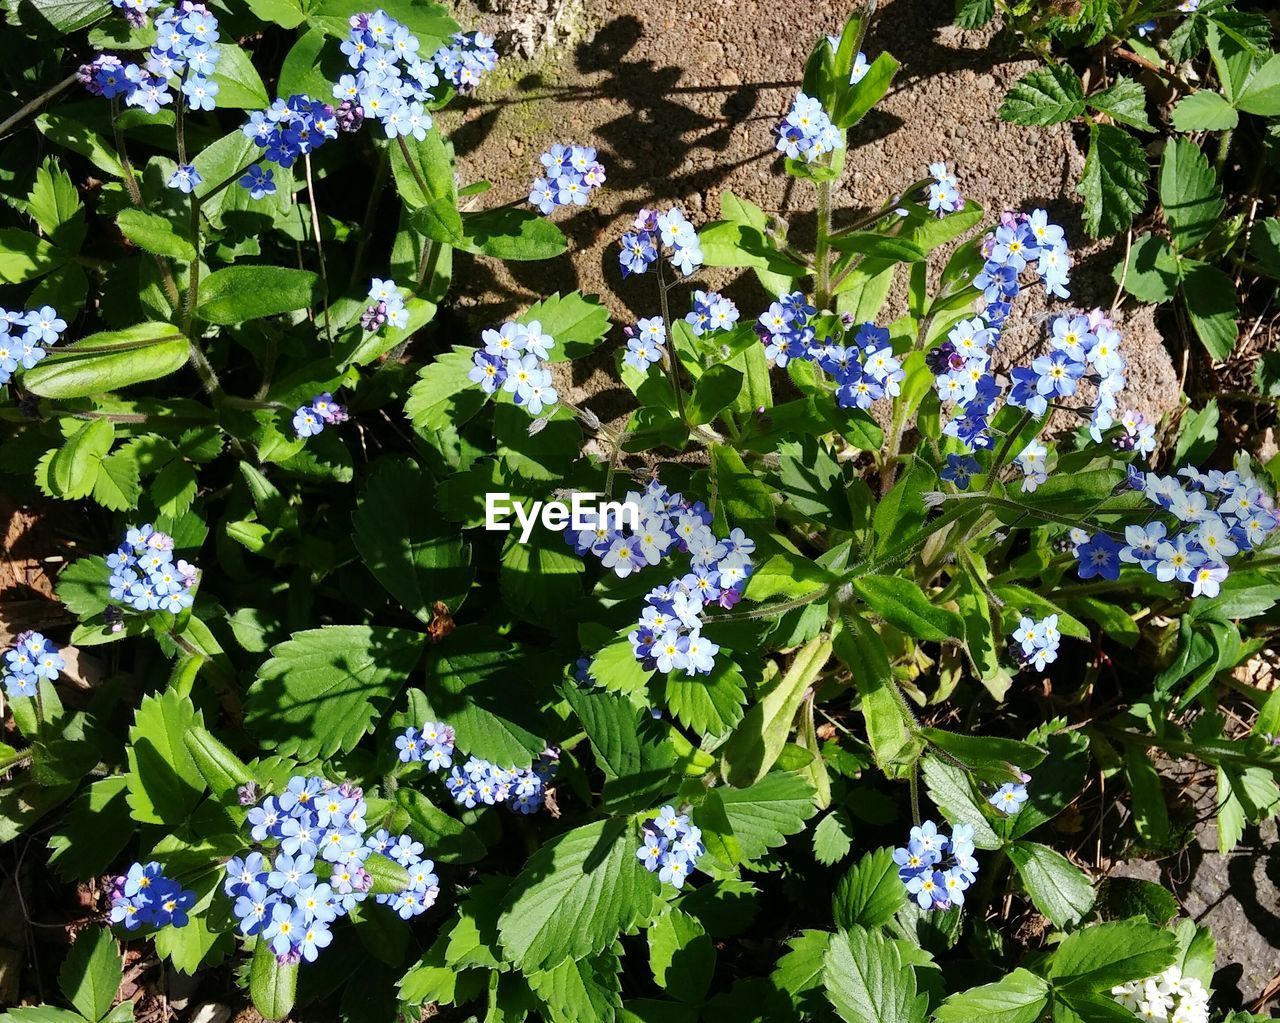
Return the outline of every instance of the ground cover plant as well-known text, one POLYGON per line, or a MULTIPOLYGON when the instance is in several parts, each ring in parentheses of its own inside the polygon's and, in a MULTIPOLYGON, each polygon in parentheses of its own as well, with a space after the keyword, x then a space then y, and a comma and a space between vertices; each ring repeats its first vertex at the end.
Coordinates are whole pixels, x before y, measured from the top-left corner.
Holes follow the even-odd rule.
MULTIPOLYGON (((1110 297, 1077 294, 1078 240, 1044 208, 986 210, 965 196, 965 168, 933 153, 870 208, 835 208, 851 132, 893 87, 898 60, 865 50, 871 6, 816 43, 780 118, 753 130, 791 186, 786 210, 767 210, 726 190, 714 221, 672 203, 636 209, 609 254, 644 315, 623 323, 593 295, 557 292, 477 326, 450 302, 453 280, 490 264, 562 258, 568 220, 609 188, 609 153, 589 138, 567 138, 510 167, 526 197, 501 205, 456 157, 444 118, 501 65, 493 40, 437 5, 407 0, 366 12, 338 2, 62 4, 37 0, 8 7, 14 109, 4 122, 0 345, 5 489, 75 520, 75 553, 56 572, 62 619, 6 628, 0 837, 25 939, 4 995, 14 1023, 170 1018, 173 977, 207 987, 245 1019, 839 1020, 876 1023, 1267 1019, 1265 1002, 1241 1008, 1220 990, 1214 939, 1159 883, 1102 876, 1093 842, 1141 860, 1185 850, 1198 822, 1162 776, 1187 763, 1212 777, 1215 843, 1226 854, 1280 811, 1280 695, 1240 680, 1235 669, 1267 656, 1280 590, 1276 459, 1220 447, 1208 414, 1149 422, 1128 392, 1126 341, 1110 297), (628 397, 616 415, 574 387, 573 364, 603 358, 628 397), (707 281, 746 276, 758 305, 747 309, 707 281)), ((1217 230, 1211 166, 1194 140, 1168 140, 1170 245, 1217 230)))

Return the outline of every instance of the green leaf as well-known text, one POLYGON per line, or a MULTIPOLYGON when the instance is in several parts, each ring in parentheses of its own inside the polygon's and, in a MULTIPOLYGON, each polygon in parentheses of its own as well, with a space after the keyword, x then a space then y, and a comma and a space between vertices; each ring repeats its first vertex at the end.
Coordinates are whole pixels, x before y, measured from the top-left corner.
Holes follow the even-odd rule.
POLYGON ((1144 89, 1137 81, 1122 76, 1116 79, 1113 85, 1089 97, 1088 104, 1096 110, 1106 114, 1116 121, 1140 130, 1150 132, 1155 130, 1148 119, 1146 111, 1146 94, 1144 89))
POLYGON ((964 768, 933 756, 923 758, 923 774, 930 798, 951 824, 963 823, 974 827, 974 844, 981 849, 996 849, 1004 845, 987 816, 984 804, 974 797, 972 778, 964 768))
POLYGON ((821 865, 830 866, 840 861, 849 854, 853 844, 852 823, 843 809, 837 808, 824 816, 813 831, 813 841, 814 857, 821 865))
POLYGON ((833 916, 837 927, 847 930, 856 925, 866 928, 874 928, 887 923, 907 904, 906 890, 898 874, 898 868, 893 859, 893 849, 886 847, 866 854, 842 877, 836 888, 833 900, 833 916))
POLYGON ((250 994, 255 1007, 266 1020, 284 1020, 292 1010, 295 1001, 299 966, 296 962, 284 966, 278 962, 269 942, 260 937, 256 943, 250 971, 250 994))
POLYGON ((718 487, 723 512, 732 526, 739 527, 750 532, 753 526, 764 532, 772 532, 775 517, 772 491, 745 464, 740 454, 729 445, 717 444, 711 448, 712 468, 718 487))
POLYGON ((1000 109, 1002 120, 1025 125, 1045 125, 1065 122, 1084 113, 1085 101, 1079 78, 1067 64, 1048 63, 1026 75, 1009 90, 1000 109))
POLYGON ((633 704, 624 696, 603 691, 589 691, 574 687, 566 687, 565 696, 588 736, 597 765, 605 776, 605 802, 624 800, 643 793, 645 798, 654 798, 664 790, 677 760, 671 745, 651 727, 646 727, 647 712, 633 704))
POLYGON ((1215 172, 1198 146, 1189 140, 1171 139, 1166 146, 1161 166, 1159 185, 1160 196, 1174 247, 1183 251, 1204 240, 1218 224, 1224 208, 1221 191, 1215 172))
POLYGON ((1159 974, 1173 963, 1177 948, 1176 937, 1170 932, 1139 920, 1098 924, 1069 935, 1058 948, 1052 959, 1048 978, 1055 986, 1077 991, 1105 991, 1114 986, 1159 974))
POLYGON ((1062 855, 1044 845, 1019 840, 1008 846, 1006 850, 1033 902, 1039 910, 1060 928, 1076 923, 1093 907, 1095 896, 1091 883, 1085 874, 1062 855))
POLYGON ((212 79, 219 85, 215 103, 219 109, 236 109, 259 110, 269 106, 270 98, 259 74, 255 68, 249 55, 238 46, 231 43, 220 42, 214 44, 218 58, 212 79))
POLYGON ((716 961, 716 950, 711 940, 697 919, 673 907, 657 919, 648 929, 649 962, 656 984, 681 1001, 698 1004, 702 1001, 710 984, 716 961))
POLYGON ((1196 332, 1209 354, 1218 362, 1224 361, 1232 354, 1238 335, 1237 318, 1239 314, 1234 283, 1226 273, 1217 267, 1195 260, 1185 259, 1182 263, 1182 292, 1189 317, 1196 332))
POLYGON ((920 732, 930 744, 942 750, 949 759, 966 767, 978 777, 987 778, 993 775, 995 781, 1020 781, 1021 771, 1032 770, 1044 760, 1045 752, 1035 746, 1014 740, 987 736, 963 734, 925 726, 920 732))
POLYGON ((828 635, 822 634, 809 641, 797 654, 787 670, 750 710, 722 748, 722 775, 729 784, 739 788, 754 785, 763 779, 777 760, 791 732, 794 719, 807 691, 826 665, 832 650, 832 642, 828 635))
POLYGON ((92 396, 166 376, 182 367, 189 357, 189 342, 174 326, 160 322, 149 322, 121 330, 93 334, 69 345, 61 346, 23 375, 24 386, 35 394, 52 399, 66 399, 92 396))
POLYGON ((68 999, 87 1021, 101 1020, 112 1008, 123 974, 123 962, 114 938, 107 927, 91 927, 82 932, 71 948, 59 972, 59 986, 68 999))
POLYGON ((1126 229, 1132 222, 1133 216, 1144 208, 1147 195, 1147 184, 1150 174, 1145 151, 1135 138, 1122 128, 1095 123, 1090 125, 1090 145, 1082 180, 1078 188, 1085 201, 1084 220, 1089 233, 1096 237, 1109 236, 1126 229))
POLYGON ((1268 61, 1255 71, 1246 83, 1243 92, 1237 97, 1235 106, 1248 113, 1269 117, 1280 115, 1280 54, 1273 54, 1268 61))
POLYGON ((842 621, 843 626, 834 639, 834 653, 851 670, 859 696, 871 746, 880 767, 892 777, 900 775, 914 760, 920 750, 920 742, 908 717, 882 640, 870 625, 858 615, 848 612, 842 621))
POLYGON ((110 510, 122 511, 136 507, 141 494, 138 463, 126 454, 117 453, 103 458, 99 464, 92 492, 93 500, 110 510))
POLYGON ((225 800, 240 787, 255 780, 250 768, 206 728, 193 725, 187 728, 183 738, 197 770, 216 798, 225 800))
POLYGON ((873 611, 906 634, 925 641, 941 642, 963 636, 964 621, 956 612, 936 606, 916 583, 899 576, 865 575, 856 578, 853 583, 855 589, 873 611))
POLYGON ((920 531, 928 514, 922 494, 938 487, 938 480, 933 470, 921 459, 912 459, 909 468, 877 504, 873 516, 873 530, 876 538, 875 547, 876 554, 886 554, 897 549, 920 531))
POLYGON ((94 166, 117 178, 123 177, 123 170, 116 152, 102 135, 86 127, 77 119, 70 116, 45 113, 35 119, 36 128, 48 139, 86 157, 94 166))
POLYGON ((1239 113, 1221 94, 1211 89, 1201 89, 1181 99, 1172 110, 1172 121, 1176 130, 1184 132, 1209 131, 1226 131, 1234 129, 1239 121, 1239 113))
POLYGON ((668 710, 682 724, 705 736, 721 736, 739 723, 744 717, 743 705, 747 702, 746 681, 737 665, 723 655, 718 657, 710 675, 687 675, 681 672, 672 672, 666 676, 664 701, 668 710))
POLYGON ((144 251, 188 262, 194 259, 196 254, 195 248, 189 240, 178 233, 174 223, 168 218, 131 207, 121 210, 117 215, 117 225, 124 236, 144 251))
POLYGON ((127 775, 128 800, 134 819, 144 823, 164 824, 173 827, 186 819, 205 790, 205 782, 185 745, 184 736, 191 727, 203 725, 203 717, 189 699, 171 688, 156 696, 148 696, 143 699, 129 733, 129 745, 125 748, 130 770, 127 775))
POLYGON ((927 994, 917 994, 915 972, 911 966, 904 964, 896 944, 877 932, 853 927, 834 936, 824 958, 823 981, 827 996, 839 1017, 847 1023, 924 1023, 928 1004, 927 994))
POLYGON ((104 872, 134 834, 127 799, 127 778, 121 774, 95 781, 83 790, 72 802, 48 841, 49 861, 64 879, 85 880, 104 872))
POLYGON ((774 771, 757 784, 743 789, 727 787, 717 789, 734 836, 739 844, 743 861, 749 862, 762 856, 770 849, 782 844, 787 837, 802 830, 805 823, 815 812, 813 788, 803 776, 792 772, 774 771))
POLYGON ((635 856, 638 839, 626 820, 601 820, 579 827, 552 840, 535 851, 513 883, 498 924, 504 955, 527 974, 556 966, 567 958, 579 959, 600 953, 613 944, 620 932, 629 930, 645 917, 658 890, 657 877, 644 869, 635 856))
POLYGON ((1161 303, 1171 300, 1176 293, 1180 280, 1179 257, 1166 240, 1145 232, 1131 246, 1127 262, 1116 266, 1117 281, 1122 281, 1126 291, 1142 302, 1161 303))
POLYGON ((771 557, 750 576, 745 596, 752 601, 761 602, 775 596, 794 598, 813 594, 836 581, 838 577, 809 559, 783 550, 771 557))
POLYGON ((5 4, 6 19, 11 26, 26 28, 30 33, 43 37, 66 35, 87 27, 111 12, 111 8, 101 0, 26 0, 26 2, 5 4))
POLYGON ((388 708, 421 654, 424 636, 406 630, 364 626, 329 626, 294 633, 290 639, 272 648, 272 657, 260 667, 246 703, 246 723, 281 755, 292 756, 302 762, 350 751, 388 708))
POLYGON ((934 1012, 934 1023, 973 1023, 980 1020, 984 1023, 1038 1023, 1049 1004, 1050 987, 1043 979, 1020 967, 997 982, 970 989, 951 996, 934 1012))
POLYGON ((956 13, 955 22, 958 27, 965 29, 973 29, 982 27, 991 21, 995 13, 995 0, 956 0, 956 13))
POLYGON ((530 673, 540 670, 560 674, 559 660, 553 669, 547 657, 540 661, 512 646, 506 639, 478 626, 459 628, 443 642, 433 647, 426 671, 426 693, 433 715, 456 730, 458 747, 473 755, 507 766, 526 768, 546 746, 535 701, 542 696, 530 692, 530 673))
POLYGON ((551 259, 567 250, 567 241, 562 231, 551 221, 534 210, 517 207, 502 207, 488 211, 463 214, 462 223, 466 238, 466 249, 503 260, 520 261, 551 259))
POLYGON ((431 622, 433 605, 440 600, 456 612, 473 581, 469 547, 460 535, 436 516, 422 513, 433 505, 435 492, 425 471, 405 457, 380 461, 374 466, 353 517, 355 545, 368 569, 405 609, 425 624, 431 622))
POLYGON ((413 210, 442 198, 454 203, 457 199, 454 184, 454 147, 436 130, 431 130, 421 142, 402 136, 388 150, 396 187, 407 209, 413 210), (419 179, 426 185, 426 191, 419 183, 419 179))
POLYGON ((443 353, 419 372, 418 381, 409 389, 409 396, 405 404, 405 414, 417 432, 426 435, 452 428, 460 427, 473 417, 485 403, 485 396, 479 387, 468 378, 473 365, 474 348, 454 347, 451 352, 443 353))
POLYGON ((86 231, 84 208, 76 188, 69 175, 52 157, 45 159, 37 171, 34 185, 28 199, 28 211, 43 233, 54 246, 66 252, 77 252, 80 248, 86 231))
POLYGON ((1104 903, 1107 916, 1121 918, 1141 916, 1157 926, 1165 926, 1179 913, 1180 907, 1177 899, 1168 889, 1157 883, 1134 878, 1112 877, 1106 881, 1104 891, 1104 903))
POLYGON ((622 1007, 619 957, 613 952, 606 952, 599 955, 578 960, 566 959, 553 969, 529 975, 526 980, 545 1007, 547 1023, 584 1023, 589 1020, 609 1023, 616 1018, 622 1007))
POLYGON ((1270 276, 1280 279, 1280 218, 1273 217, 1257 222, 1250 246, 1250 252, 1270 276))
POLYGON ((61 571, 58 577, 56 588, 57 597, 71 613, 81 617, 88 617, 101 612, 109 602, 108 578, 110 573, 102 556, 77 559, 61 571))
POLYGON ((114 443, 115 429, 111 422, 105 419, 94 419, 83 422, 68 438, 54 456, 50 465, 49 479, 57 496, 68 499, 85 497, 92 491, 103 459, 114 443))
POLYGON ((318 280, 317 275, 309 271, 266 265, 249 266, 237 265, 214 271, 201 284, 197 315, 207 322, 219 325, 229 325, 308 308, 312 303, 318 280))
POLYGON ((610 314, 596 296, 585 296, 575 291, 563 296, 557 292, 528 308, 517 322, 527 325, 537 322, 542 332, 553 337, 557 343, 550 351, 550 362, 556 362, 579 358, 594 350, 605 337, 610 327, 610 314))
POLYGON ((0 284, 17 284, 36 279, 50 272, 65 262, 65 257, 58 248, 34 234, 17 228, 0 228, 0 284))
POLYGON ((702 425, 711 422, 735 401, 743 386, 744 374, 725 363, 720 363, 709 367, 696 382, 691 398, 686 407, 687 420, 690 425, 702 425))

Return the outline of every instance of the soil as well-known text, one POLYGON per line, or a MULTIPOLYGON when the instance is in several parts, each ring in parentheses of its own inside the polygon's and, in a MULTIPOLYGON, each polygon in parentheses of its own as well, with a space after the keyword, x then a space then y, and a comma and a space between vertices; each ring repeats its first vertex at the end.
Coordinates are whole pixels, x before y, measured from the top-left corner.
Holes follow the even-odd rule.
MULTIPOLYGON (((570 35, 529 57, 509 56, 461 112, 441 117, 453 138, 464 178, 493 180, 492 203, 507 202, 525 195, 541 152, 554 141, 593 140, 610 177, 589 208, 555 214, 571 242, 571 257, 548 264, 477 265, 458 299, 473 331, 514 313, 551 290, 596 292, 622 323, 656 313, 656 286, 650 278, 623 280, 617 265, 617 240, 641 206, 679 203, 697 225, 718 217, 724 188, 773 212, 786 211, 794 233, 810 231, 812 195, 783 176, 770 134, 799 87, 799 72, 816 37, 839 30, 851 4, 712 0, 674 6, 619 0, 588 15, 574 0, 492 0, 499 12, 474 11, 480 25, 501 35, 505 26, 554 5, 554 34, 570 35)), ((989 210, 1046 208, 1064 225, 1076 248, 1075 304, 1111 308, 1116 291, 1110 272, 1119 258, 1114 245, 1088 245, 1073 196, 1084 158, 1069 126, 1031 129, 1002 122, 997 114, 1003 94, 1036 63, 1003 51, 991 31, 964 32, 949 24, 954 10, 951 0, 887 0, 877 13, 864 48, 870 58, 887 49, 903 63, 890 95, 851 133, 847 170, 832 203, 837 210, 867 210, 926 173, 929 162, 946 159, 955 168, 966 196, 989 210)), ((1150 309, 1121 310, 1129 370, 1128 402, 1153 419, 1177 406, 1178 379, 1150 309)), ((612 366, 619 334, 594 358, 575 365, 570 393, 576 402, 595 397, 597 414, 610 418, 620 397, 612 366)), ((694 286, 720 288, 736 300, 744 317, 756 316, 767 296, 750 274, 705 269, 694 286)), ((528 52, 529 33, 516 33, 517 52, 528 52)), ((1044 310, 1032 301, 1025 314, 1044 310)))

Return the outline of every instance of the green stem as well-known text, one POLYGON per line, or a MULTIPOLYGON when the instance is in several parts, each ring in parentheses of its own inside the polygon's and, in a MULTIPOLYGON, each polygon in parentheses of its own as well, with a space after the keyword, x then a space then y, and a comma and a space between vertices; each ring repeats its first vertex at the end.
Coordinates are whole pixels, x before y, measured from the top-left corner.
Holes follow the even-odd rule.
POLYGON ((326 262, 319 218, 317 199, 315 192, 310 152, 304 155, 305 178, 307 184, 313 237, 317 252, 321 281, 324 289, 323 306, 323 320, 327 343, 332 351, 333 341, 329 308, 329 291, 326 262))
POLYGON ((14 113, 0 123, 0 137, 30 114, 77 82, 78 74, 72 74, 58 83, 43 92, 25 104, 14 113))
POLYGON ((663 264, 660 258, 657 262, 657 272, 659 285, 661 308, 667 340, 667 350, 664 362, 674 393, 678 416, 681 422, 687 424, 683 393, 680 382, 676 344, 669 308, 668 293, 663 264))
MULTIPOLYGON (((114 139, 127 190, 133 205, 139 209, 143 209, 145 204, 127 150, 122 130, 119 123, 119 99, 112 98, 110 113, 114 139)), ((175 281, 172 268, 167 260, 158 254, 152 254, 161 276, 162 286, 171 309, 176 313, 181 306, 181 297, 175 281)))
POLYGON ((826 310, 830 302, 830 247, 831 225, 831 182, 827 180, 816 182, 816 207, 817 229, 815 251, 815 302, 820 312, 826 310))

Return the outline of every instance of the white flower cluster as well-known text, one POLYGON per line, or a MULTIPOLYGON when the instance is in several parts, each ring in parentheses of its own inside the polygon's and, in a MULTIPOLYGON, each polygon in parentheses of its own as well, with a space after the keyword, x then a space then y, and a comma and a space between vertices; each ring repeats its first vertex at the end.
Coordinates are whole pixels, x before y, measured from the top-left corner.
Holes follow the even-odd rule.
POLYGON ((1111 995, 1118 1003, 1134 1012, 1140 1019, 1164 1021, 1171 1023, 1209 1023, 1209 993, 1198 979, 1184 976, 1176 964, 1159 975, 1111 988, 1111 995))

